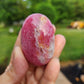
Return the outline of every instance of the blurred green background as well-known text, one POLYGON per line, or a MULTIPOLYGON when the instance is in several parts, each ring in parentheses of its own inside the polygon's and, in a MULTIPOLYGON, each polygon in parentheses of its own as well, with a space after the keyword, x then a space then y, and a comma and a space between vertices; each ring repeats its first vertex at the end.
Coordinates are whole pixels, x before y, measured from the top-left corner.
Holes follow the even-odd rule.
POLYGON ((75 60, 81 59, 82 56, 84 56, 84 31, 83 29, 79 30, 75 29, 68 29, 67 26, 69 26, 71 22, 76 21, 84 21, 84 0, 0 0, 0 66, 6 66, 9 62, 12 50, 16 39, 19 31, 22 26, 23 21, 24 21, 27 16, 33 13, 41 13, 46 15, 52 22, 56 27, 56 34, 61 34, 65 36, 66 40, 66 45, 60 57, 61 62, 62 61, 66 61, 75 60))

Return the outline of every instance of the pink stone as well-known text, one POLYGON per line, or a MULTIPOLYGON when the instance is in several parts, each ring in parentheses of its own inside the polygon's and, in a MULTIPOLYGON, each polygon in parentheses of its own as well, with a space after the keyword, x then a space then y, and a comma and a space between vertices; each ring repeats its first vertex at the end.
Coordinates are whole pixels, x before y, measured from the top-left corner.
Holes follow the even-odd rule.
POLYGON ((33 14, 27 17, 25 21, 24 22, 23 26, 22 27, 21 38, 21 42, 22 50, 26 59, 27 59, 27 61, 34 65, 39 66, 44 65, 48 63, 52 57, 54 52, 54 43, 55 45, 54 40, 55 42, 54 30, 53 26, 49 19, 44 15, 42 14, 37 13, 33 14))

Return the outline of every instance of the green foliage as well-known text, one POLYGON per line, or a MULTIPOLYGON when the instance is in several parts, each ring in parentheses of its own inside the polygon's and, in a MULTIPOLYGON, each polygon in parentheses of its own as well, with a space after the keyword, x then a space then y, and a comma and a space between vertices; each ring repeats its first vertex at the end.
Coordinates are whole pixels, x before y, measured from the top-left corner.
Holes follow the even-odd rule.
POLYGON ((0 13, 1 11, 0 17, 0 21, 2 21, 6 23, 6 24, 10 24, 10 25, 15 21, 19 21, 27 17, 28 13, 28 11, 26 7, 21 1, 22 0, 1 0, 0 3, 0 13))
POLYGON ((63 19, 69 19, 70 18, 70 14, 71 10, 70 12, 71 6, 70 7, 66 0, 52 0, 52 2, 51 2, 54 7, 55 7, 56 13, 58 13, 57 16, 58 14, 57 18, 58 17, 56 21, 58 22, 62 22, 63 19))
POLYGON ((70 0, 67 0, 67 1, 70 7, 71 6, 70 10, 72 12, 70 14, 71 18, 69 19, 78 20, 82 20, 84 17, 84 0, 72 0, 74 1, 70 0))
POLYGON ((75 20, 79 20, 83 18, 84 18, 84 3, 80 3, 80 1, 76 1, 74 4, 74 11, 75 17, 78 17, 76 18, 75 19, 75 20))
POLYGON ((66 24, 67 20, 82 20, 84 17, 84 0, 24 0, 26 1, 22 0, 0 0, 0 22, 5 22, 8 26, 8 24, 11 25, 14 21, 18 21, 19 22, 20 20, 24 20, 29 14, 35 13, 37 12, 42 13, 48 16, 53 23, 56 24, 57 22, 59 23, 63 23, 65 22, 66 24))
POLYGON ((56 17, 56 13, 55 9, 51 4, 41 3, 42 4, 37 4, 34 10, 34 13, 41 13, 47 16, 52 22, 53 23, 55 23, 56 17))

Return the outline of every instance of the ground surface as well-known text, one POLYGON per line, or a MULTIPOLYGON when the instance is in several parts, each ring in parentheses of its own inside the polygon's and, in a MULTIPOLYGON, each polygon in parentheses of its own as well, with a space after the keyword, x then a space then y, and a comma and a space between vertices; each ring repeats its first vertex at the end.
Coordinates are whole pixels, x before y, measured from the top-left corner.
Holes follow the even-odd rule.
POLYGON ((60 72, 58 77, 56 81, 56 84, 72 84, 65 76, 62 72, 60 72))
POLYGON ((80 76, 84 74, 84 59, 80 59, 82 60, 72 61, 68 61, 66 64, 65 62, 61 62, 61 70, 62 72, 69 81, 73 84, 84 84, 82 81, 80 77, 82 77, 80 76))
POLYGON ((55 30, 57 31, 56 34, 63 34, 65 36, 66 40, 66 44, 64 49, 61 55, 60 60, 63 61, 67 61, 80 59, 83 55, 84 57, 84 38, 83 40, 84 36, 84 29, 80 30, 74 29, 61 29, 63 28, 55 30))
POLYGON ((7 63, 10 58, 11 53, 14 43, 16 39, 16 36, 14 35, 10 35, 8 32, 8 28, 3 29, 5 28, 0 28, 0 64, 5 65, 3 64, 7 64, 7 63))

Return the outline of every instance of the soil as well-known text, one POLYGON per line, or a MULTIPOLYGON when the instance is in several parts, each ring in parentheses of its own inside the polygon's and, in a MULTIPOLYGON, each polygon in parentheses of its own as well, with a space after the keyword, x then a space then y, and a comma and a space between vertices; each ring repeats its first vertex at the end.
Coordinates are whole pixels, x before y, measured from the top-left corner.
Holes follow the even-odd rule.
POLYGON ((4 66, 0 65, 0 75, 5 71, 6 67, 7 66, 4 66))
POLYGON ((84 84, 81 80, 80 77, 83 73, 84 75, 84 60, 76 60, 78 61, 73 61, 65 62, 61 62, 61 70, 68 79, 68 80, 72 82, 72 84, 84 84))

